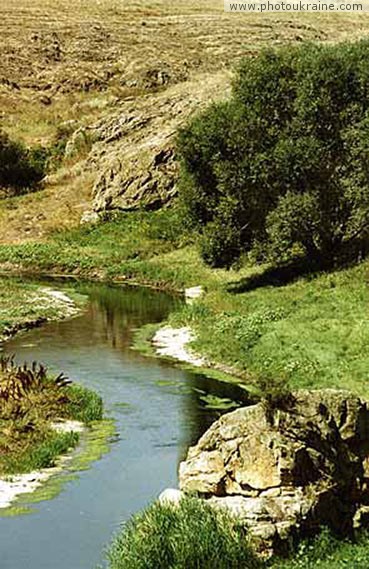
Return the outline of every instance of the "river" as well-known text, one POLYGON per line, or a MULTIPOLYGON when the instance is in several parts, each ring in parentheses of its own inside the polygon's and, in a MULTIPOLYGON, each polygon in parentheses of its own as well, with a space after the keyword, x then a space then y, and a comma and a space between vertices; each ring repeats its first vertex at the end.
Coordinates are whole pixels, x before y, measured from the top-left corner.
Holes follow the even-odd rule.
MULTIPOLYGON (((178 465, 190 444, 194 443, 220 412, 206 410, 203 397, 208 394, 235 399, 240 396, 240 388, 210 379, 201 374, 184 371, 170 363, 142 356, 131 349, 133 331, 144 324, 163 321, 179 300, 167 294, 146 289, 92 284, 78 284, 78 290, 89 297, 86 309, 76 317, 58 322, 50 322, 42 327, 20 335, 5 343, 4 350, 8 353, 15 353, 18 362, 37 360, 56 372, 62 371, 70 378, 100 393, 103 398, 107 416, 115 419, 117 436, 109 452, 87 470, 79 473, 76 479, 66 483, 58 497, 38 503, 32 514, 0 519, 0 569, 93 569, 103 561, 104 551, 121 524, 134 513, 148 505, 165 487, 176 487, 178 465)), ((62 289, 63 284, 52 285, 62 289)))

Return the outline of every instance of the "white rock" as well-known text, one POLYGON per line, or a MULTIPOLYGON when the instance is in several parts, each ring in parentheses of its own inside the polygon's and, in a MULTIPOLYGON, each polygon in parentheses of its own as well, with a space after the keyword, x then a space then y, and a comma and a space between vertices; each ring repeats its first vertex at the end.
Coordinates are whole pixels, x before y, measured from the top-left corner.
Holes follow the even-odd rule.
POLYGON ((100 221, 100 217, 98 213, 94 211, 90 210, 86 210, 83 214, 80 220, 80 225, 89 224, 95 224, 99 222, 100 221))
POLYGON ((71 432, 80 433, 84 431, 84 426, 82 422, 73 420, 62 420, 52 423, 52 427, 55 431, 64 433, 71 432))
POLYGON ((169 505, 178 506, 183 496, 181 491, 177 489, 168 488, 163 491, 159 496, 158 500, 161 505, 169 505))
POLYGON ((204 290, 202 286, 197 286, 185 289, 185 299, 187 304, 191 304, 197 299, 201 298, 204 294, 204 290))

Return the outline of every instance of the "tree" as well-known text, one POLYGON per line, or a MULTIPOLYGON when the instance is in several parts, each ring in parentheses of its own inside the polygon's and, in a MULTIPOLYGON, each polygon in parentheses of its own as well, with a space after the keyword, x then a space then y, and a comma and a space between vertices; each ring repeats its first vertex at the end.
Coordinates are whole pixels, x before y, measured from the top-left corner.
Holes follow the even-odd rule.
POLYGON ((182 175, 181 195, 189 220, 203 233, 202 251, 204 259, 214 266, 228 266, 243 252, 250 251, 255 243, 262 244, 266 252, 285 258, 297 250, 310 257, 333 259, 352 243, 363 241, 367 236, 369 224, 369 73, 369 41, 333 46, 306 45, 265 51, 255 58, 244 60, 236 72, 231 100, 211 107, 193 120, 179 133, 178 144, 182 175))

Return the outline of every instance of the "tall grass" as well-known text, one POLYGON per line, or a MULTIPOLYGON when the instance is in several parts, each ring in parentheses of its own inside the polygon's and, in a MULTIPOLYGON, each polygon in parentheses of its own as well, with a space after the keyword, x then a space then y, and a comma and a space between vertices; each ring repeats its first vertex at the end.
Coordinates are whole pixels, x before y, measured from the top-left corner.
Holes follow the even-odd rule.
POLYGON ((182 500, 178 508, 155 503, 146 510, 129 521, 121 534, 115 540, 108 554, 109 569, 253 569, 262 568, 262 564, 253 554, 249 548, 244 530, 225 515, 215 511, 205 504, 194 498, 182 500))
POLYGON ((246 531, 224 512, 217 512, 205 503, 193 498, 187 498, 182 500, 178 508, 155 503, 129 520, 115 539, 107 553, 108 569, 340 569, 369 569, 369 533, 363 532, 353 541, 342 541, 324 527, 317 537, 302 541, 296 550, 287 558, 274 557, 264 560, 256 557, 249 546, 246 531))

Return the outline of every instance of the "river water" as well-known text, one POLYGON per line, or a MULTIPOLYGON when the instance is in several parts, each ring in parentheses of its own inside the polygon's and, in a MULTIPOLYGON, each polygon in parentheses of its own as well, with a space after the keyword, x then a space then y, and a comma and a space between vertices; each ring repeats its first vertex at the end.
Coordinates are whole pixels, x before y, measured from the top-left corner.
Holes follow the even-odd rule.
POLYGON ((20 335, 5 344, 4 349, 7 353, 15 353, 19 362, 36 360, 45 363, 52 371, 61 372, 102 395, 107 415, 114 418, 118 435, 110 450, 101 460, 94 462, 89 470, 79 473, 77 479, 66 483, 58 497, 37 504, 32 514, 8 518, 0 518, 0 569, 93 569, 103 561, 103 553, 122 522, 147 505, 166 487, 176 487, 178 465, 189 445, 194 443, 220 412, 205 409, 204 398, 207 394, 234 399, 241 397, 239 388, 207 378, 203 375, 184 371, 167 362, 141 356, 130 348, 133 331, 144 324, 162 321, 179 301, 166 294, 145 289, 78 284, 80 292, 88 295, 89 299, 86 309, 81 315, 64 321, 49 323, 42 327, 20 335))

